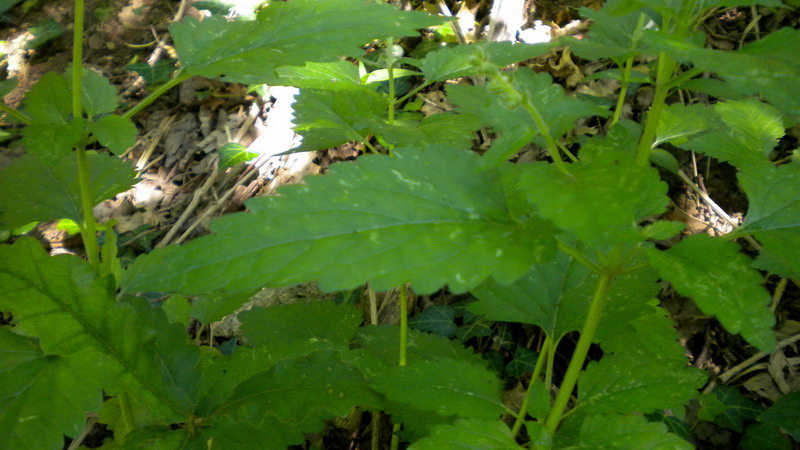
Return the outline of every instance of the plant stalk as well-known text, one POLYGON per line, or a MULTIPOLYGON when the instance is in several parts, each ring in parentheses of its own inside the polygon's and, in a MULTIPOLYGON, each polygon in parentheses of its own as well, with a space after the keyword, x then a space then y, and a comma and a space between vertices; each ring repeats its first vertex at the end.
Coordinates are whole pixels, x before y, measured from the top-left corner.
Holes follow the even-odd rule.
POLYGON ((402 284, 400 287, 400 336, 399 359, 399 366, 406 366, 407 362, 408 327, 408 298, 406 285, 402 284))
POLYGON ((588 351, 596 333, 614 276, 612 272, 604 272, 600 277, 596 286, 586 319, 582 328, 578 342, 563 380, 559 388, 559 392, 554 402, 550 412, 545 422, 545 427, 550 434, 554 435, 563 415, 584 364, 588 351))
POLYGON ((674 70, 674 63, 668 55, 664 52, 659 52, 658 61, 655 92, 653 101, 647 116, 646 125, 639 144, 636 157, 636 164, 643 167, 648 165, 651 149, 656 136, 661 114, 665 107, 665 102, 669 89, 669 83, 674 70))
POLYGON ((542 382, 539 377, 545 362, 549 360, 549 355, 552 349, 552 340, 550 336, 547 336, 542 346, 527 390, 518 414, 512 428, 512 434, 515 438, 520 431, 527 413, 528 405, 528 401, 530 396, 530 392, 533 386, 537 383, 542 382))
POLYGON ((148 106, 165 93, 177 85, 191 77, 191 74, 179 73, 176 76, 157 88, 135 106, 123 114, 123 117, 130 119, 133 116, 148 106))

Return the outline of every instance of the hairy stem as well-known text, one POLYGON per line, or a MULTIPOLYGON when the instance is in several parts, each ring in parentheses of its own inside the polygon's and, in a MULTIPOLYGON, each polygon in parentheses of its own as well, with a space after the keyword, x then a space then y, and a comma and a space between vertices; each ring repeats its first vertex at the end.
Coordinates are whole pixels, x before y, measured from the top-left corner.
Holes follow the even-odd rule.
POLYGON ((585 322, 581 331, 579 339, 563 380, 559 388, 559 392, 545 422, 545 427, 550 434, 554 435, 563 415, 585 361, 588 351, 596 333, 614 276, 612 272, 604 272, 600 277, 596 286, 585 322))

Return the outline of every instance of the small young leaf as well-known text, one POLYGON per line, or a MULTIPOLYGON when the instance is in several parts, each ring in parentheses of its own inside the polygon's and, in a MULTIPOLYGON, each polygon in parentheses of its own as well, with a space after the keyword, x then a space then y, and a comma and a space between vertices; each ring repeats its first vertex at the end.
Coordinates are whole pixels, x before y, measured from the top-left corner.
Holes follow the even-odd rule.
POLYGON ((489 450, 504 450, 519 449, 508 427, 501 421, 497 421, 473 419, 462 419, 457 421, 452 425, 438 426, 433 428, 431 436, 418 441, 409 446, 409 450, 439 450, 445 448, 460 448, 466 449, 477 448, 489 450))
POLYGON ((466 324, 459 326, 456 330, 456 338, 463 343, 470 339, 475 338, 488 337, 492 334, 491 322, 484 320, 481 317, 466 324))
POLYGON ((651 263, 659 272, 664 280, 671 282, 677 291, 683 295, 692 297, 705 313, 715 315, 726 329, 732 333, 740 333, 744 339, 763 351, 769 351, 775 347, 775 336, 771 329, 775 320, 768 307, 771 301, 769 294, 762 286, 762 277, 750 267, 750 261, 746 256, 738 252, 738 247, 735 243, 712 238, 702 233, 689 237, 667 251, 646 250, 651 263))
MULTIPOLYGON (((34 155, 23 155, 0 172, 0 208, 3 212, 0 219, 8 228, 14 228, 36 221, 43 221, 68 218, 78 222, 83 221, 75 158, 65 158, 52 168, 45 165, 34 155)), ((94 197, 93 202, 98 203, 130 188, 134 181, 134 172, 129 164, 117 158, 98 154, 87 154, 89 169, 90 184, 93 188, 94 197)))
POLYGON ((450 113, 440 113, 426 117, 420 122, 408 120, 404 121, 395 121, 394 125, 382 124, 375 130, 387 141, 399 147, 421 148, 432 145, 449 146, 455 148, 467 148, 475 137, 475 131, 481 128, 480 122, 476 117, 469 115, 457 115, 450 113))
POLYGON ((182 246, 159 249, 137 260, 128 270, 124 285, 127 291, 180 291, 187 294, 220 290, 237 291, 268 285, 277 287, 318 279, 322 290, 347 290, 368 281, 377 292, 410 281, 418 293, 432 293, 447 283, 454 292, 465 292, 491 275, 502 282, 510 282, 523 274, 533 261, 550 259, 556 247, 546 222, 535 217, 519 220, 508 213, 501 172, 494 170, 474 171, 479 157, 473 153, 437 147, 426 151, 396 150, 393 158, 378 155, 362 157, 354 163, 334 165, 329 175, 306 178, 306 186, 286 186, 277 197, 253 199, 247 203, 252 212, 224 216, 211 225, 218 234, 201 238, 182 246))
POLYGON ((496 419, 503 411, 500 393, 501 385, 495 374, 482 366, 477 366, 465 361, 441 359, 436 361, 411 361, 408 366, 397 366, 389 368, 379 377, 373 380, 372 384, 379 391, 385 394, 390 400, 411 405, 416 408, 436 412, 440 415, 456 415, 460 417, 471 417, 487 419, 496 419))
POLYGON ((481 68, 473 62, 475 58, 481 56, 485 57, 487 62, 502 67, 517 62, 537 57, 547 52, 553 47, 549 44, 525 45, 513 45, 509 42, 482 42, 476 44, 447 47, 429 53, 420 61, 408 61, 420 68, 428 82, 444 81, 461 77, 477 74, 481 68))
POLYGON ((12 333, 9 326, 0 327, 0 376, 4 381, 0 385, 0 430, 0 448, 62 448, 65 436, 76 437, 84 427, 86 420, 85 411, 98 411, 103 393, 98 385, 75 371, 67 358, 45 355, 37 348, 32 339, 12 333))
POLYGON ((133 63, 125 66, 125 69, 131 71, 136 72, 144 81, 147 85, 151 85, 164 83, 169 80, 171 74, 176 68, 169 62, 160 60, 156 62, 155 66, 151 66, 146 63, 133 63))
POLYGON ((138 132, 136 127, 131 120, 118 115, 108 115, 95 122, 89 122, 89 130, 98 138, 99 142, 113 153, 119 155, 135 145, 138 132))
POLYGON ((668 142, 676 146, 680 146, 697 134, 705 132, 710 129, 719 125, 720 119, 718 114, 713 107, 701 104, 691 105, 676 104, 668 106, 664 108, 660 117, 656 135, 656 139, 653 145, 654 147, 668 142))
POLYGON ((450 338, 454 336, 457 328, 454 322, 456 313, 454 309, 447 305, 434 305, 413 317, 409 322, 409 326, 416 329, 432 333, 443 337, 450 338))
POLYGON ((732 386, 719 386, 713 393, 723 406, 723 410, 714 416, 714 422, 723 427, 738 432, 744 432, 744 422, 755 419, 762 412, 762 408, 757 404, 740 393, 738 389, 732 386))
POLYGON ((320 89, 336 91, 341 90, 361 90, 364 86, 359 77, 358 66, 345 60, 339 60, 331 62, 309 62, 302 66, 290 65, 279 67, 277 71, 277 77, 271 84, 279 83, 286 86, 292 86, 303 89, 320 89))
POLYGON ((653 422, 648 423, 642 416, 630 415, 604 414, 585 417, 580 425, 579 430, 569 429, 562 429, 556 437, 557 448, 581 448, 626 449, 637 448, 650 449, 691 450, 693 446, 676 435, 668 432, 666 427, 663 423, 653 422), (571 434, 576 430, 578 434, 571 434))
POLYGON ((559 227, 573 233, 582 241, 591 246, 604 249, 621 242, 635 243, 644 239, 636 225, 642 218, 664 212, 668 201, 666 184, 660 179, 655 168, 637 166, 630 155, 609 153, 595 158, 588 162, 579 162, 569 166, 569 173, 562 173, 554 164, 536 163, 525 165, 521 181, 530 202, 536 205, 543 216, 552 220, 559 227))
POLYGON ((188 73, 211 78, 223 76, 225 80, 251 84, 263 83, 273 77, 275 68, 286 65, 302 65, 309 62, 333 61, 338 56, 355 56, 360 46, 375 38, 398 37, 417 34, 417 29, 441 23, 441 19, 418 12, 404 12, 391 5, 355 0, 301 0, 287 3, 274 1, 260 11, 256 21, 230 21, 222 17, 211 17, 199 22, 190 18, 171 26, 170 30, 183 67, 188 73))
MULTIPOLYGON (((84 68, 82 71, 82 83, 81 87, 82 105, 89 118, 92 119, 99 115, 104 114, 113 113, 119 105, 116 89, 107 78, 92 70, 84 68)), ((65 78, 71 88, 72 70, 70 65, 65 72, 65 78)))
POLYGON ((641 53, 637 48, 645 26, 649 20, 644 11, 639 10, 620 16, 614 16, 602 10, 598 11, 587 8, 580 8, 581 15, 592 20, 587 39, 562 38, 559 43, 568 45, 575 54, 585 59, 594 60, 609 58, 620 64, 627 59, 641 53))
POLYGON ((506 375, 512 378, 521 378, 525 373, 533 373, 539 354, 525 347, 519 347, 514 351, 512 360, 506 365, 506 375))
POLYGON ((63 77, 53 72, 49 72, 44 74, 38 82, 32 86, 26 95, 25 100, 25 109, 34 123, 61 124, 65 123, 71 113, 71 96, 69 86, 63 77))
POLYGON ((759 422, 764 422, 779 427, 796 440, 800 441, 800 392, 796 391, 786 395, 781 398, 771 407, 762 413, 758 418, 759 422))
POLYGON ((221 293, 212 293, 199 295, 192 301, 189 314, 203 324, 209 324, 221 320, 226 316, 232 314, 246 302, 255 295, 256 291, 246 291, 229 294, 221 293))
POLYGON ((222 170, 250 160, 259 155, 258 153, 252 152, 248 152, 246 147, 237 143, 230 142, 220 147, 217 151, 220 157, 217 169, 222 170))

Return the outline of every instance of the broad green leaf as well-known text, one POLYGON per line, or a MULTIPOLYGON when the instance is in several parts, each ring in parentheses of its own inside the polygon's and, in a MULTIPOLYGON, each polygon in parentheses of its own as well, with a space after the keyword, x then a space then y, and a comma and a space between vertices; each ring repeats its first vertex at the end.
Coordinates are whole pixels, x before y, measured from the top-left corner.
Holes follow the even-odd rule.
POLYGON ((702 104, 686 105, 676 103, 663 109, 660 118, 653 147, 669 142, 677 146, 682 146, 688 140, 700 133, 705 132, 714 127, 719 126, 721 121, 714 107, 702 104))
MULTIPOLYGON (((6 228, 14 228, 36 221, 43 221, 67 218, 79 223, 83 221, 75 158, 64 158, 53 168, 49 167, 32 155, 24 155, 0 171, 0 210, 4 211, 0 218, 6 228)), ((90 182, 93 192, 95 204, 126 190, 134 183, 134 172, 129 164, 117 158, 99 154, 87 154, 90 182)))
POLYGON ((483 164, 492 167, 511 157, 531 140, 541 140, 542 136, 549 135, 556 140, 573 127, 576 120, 583 117, 608 115, 608 111, 587 102, 568 97, 564 93, 563 88, 552 82, 552 77, 546 73, 535 74, 532 70, 524 68, 512 73, 503 73, 513 85, 516 93, 499 92, 492 82, 484 86, 450 85, 447 89, 448 97, 459 106, 456 111, 479 117, 485 125, 496 129, 504 139, 500 144, 495 143, 484 156, 483 164), (530 108, 542 120, 538 124, 531 115, 530 108))
POLYGON ((566 429, 562 429, 556 437, 557 448, 599 449, 629 450, 633 448, 655 450, 692 450, 693 446, 676 435, 668 432, 666 427, 663 423, 653 422, 648 423, 644 417, 636 415, 628 415, 606 414, 588 416, 578 425, 566 429))
POLYGON ((300 302, 286 305, 276 305, 264 308, 256 308, 240 313, 238 317, 242 324, 241 329, 250 345, 264 345, 274 354, 280 355, 284 354, 291 355, 309 353, 313 350, 328 347, 346 349, 348 343, 363 320, 361 312, 346 304, 338 305, 331 301, 300 302))
POLYGON ((81 118, 64 123, 49 124, 45 123, 31 123, 22 130, 23 137, 22 142, 28 153, 37 157, 45 164, 54 168, 68 156, 72 155, 73 147, 79 144, 83 136, 84 128, 84 122, 81 118))
POLYGON ((410 281, 418 293, 430 293, 447 284, 454 293, 467 291, 491 275, 500 282, 510 282, 523 275, 533 262, 552 258, 555 245, 546 222, 534 217, 520 222, 508 212, 501 173, 497 170, 475 172, 478 156, 471 152, 435 147, 426 151, 397 150, 393 158, 377 155, 364 157, 353 163, 334 165, 329 175, 305 178, 306 186, 285 186, 278 197, 253 199, 247 203, 251 212, 231 215, 216 220, 211 226, 216 235, 200 238, 183 246, 160 249, 138 259, 129 269, 123 283, 127 291, 178 291, 188 294, 218 290, 237 291, 268 285, 277 287, 317 279, 322 289, 328 291, 348 289, 369 282, 377 292, 410 281))
POLYGON ((414 316, 409 322, 409 326, 419 330, 428 332, 449 338, 454 337, 457 327, 454 321, 457 312, 451 307, 447 305, 433 305, 422 312, 414 316))
MULTIPOLYGON (((13 91, 17 87, 19 79, 15 78, 9 78, 0 82, 0 97, 4 97, 13 91)), ((0 6, 0 12, 3 8, 0 6)), ((3 3, 0 1, 0 5, 3 3)), ((3 0, 6 1, 8 0, 3 0)))
POLYGON ((604 249, 618 243, 639 243, 643 238, 637 224, 644 217, 664 212, 668 201, 666 184, 660 180, 657 170, 651 167, 641 167, 634 163, 632 155, 608 153, 587 162, 579 162, 569 166, 569 173, 562 173, 554 164, 536 163, 526 165, 520 182, 530 202, 536 205, 542 216, 551 220, 559 227, 572 233, 589 246, 604 249))
POLYGON ((237 143, 230 142, 224 145, 217 150, 219 156, 218 169, 222 170, 250 160, 259 155, 255 152, 248 152, 246 147, 237 143))
POLYGON ((778 427, 770 423, 759 423, 752 424, 747 427, 739 445, 744 450, 759 450, 763 449, 778 450, 791 450, 793 447, 791 442, 781 432, 778 427))
POLYGON ((663 359, 640 351, 605 355, 599 362, 592 362, 580 376, 578 384, 578 403, 576 407, 584 414, 607 413, 648 413, 658 409, 666 409, 679 408, 698 394, 697 390, 705 383, 707 376, 702 372, 679 361, 663 359))
POLYGON ((655 49, 667 52, 679 61, 692 63, 697 68, 717 73, 724 79, 731 88, 744 95, 760 94, 770 103, 787 115, 796 116, 800 115, 800 89, 795 81, 800 77, 800 60, 794 56, 794 50, 800 46, 800 29, 782 28, 733 52, 715 50, 703 48, 702 43, 688 43, 675 36, 665 33, 648 31, 648 38, 655 49))
POLYGON ((124 69, 135 72, 141 77, 147 85, 161 84, 167 82, 175 68, 172 63, 162 60, 156 62, 155 66, 151 66, 146 63, 136 63, 128 64, 124 69))
POLYGON ((391 125, 384 123, 377 128, 376 132, 380 134, 390 143, 399 147, 423 148, 432 145, 441 145, 456 148, 468 148, 475 137, 475 133, 481 126, 480 122, 476 117, 468 115, 457 115, 450 113, 441 113, 428 116, 421 121, 409 120, 399 120, 391 125))
POLYGON ((456 415, 460 417, 470 417, 488 419, 496 419, 503 411, 500 392, 501 383, 494 373, 485 367, 465 361, 441 359, 434 361, 409 361, 407 366, 397 366, 389 368, 379 377, 372 380, 372 386, 392 401, 409 405, 419 409, 436 412, 440 415, 456 415))
POLYGON ((123 392, 142 398, 151 409, 154 416, 167 420, 182 421, 191 410, 196 388, 195 364, 197 348, 188 343, 181 325, 168 326, 162 311, 152 308, 145 302, 116 302, 105 280, 97 279, 88 263, 73 255, 49 257, 35 239, 23 238, 11 245, 0 246, 0 310, 11 311, 16 329, 37 338, 45 355, 69 355, 73 367, 79 368, 101 384, 108 395, 116 395, 123 392))
POLYGON ((225 293, 213 293, 198 295, 192 302, 189 312, 190 316, 205 324, 209 324, 221 320, 226 316, 232 314, 245 303, 256 294, 257 291, 245 291, 227 294, 225 293))
POLYGON ((359 76, 358 66, 345 60, 339 60, 330 62, 309 62, 302 66, 292 65, 282 66, 277 69, 277 78, 271 83, 297 87, 303 89, 320 89, 337 91, 342 90, 348 91, 353 90, 358 91, 364 88, 359 76))
POLYGON ((560 339, 566 333, 580 329, 597 277, 592 275, 591 271, 561 251, 551 263, 534 265, 523 277, 509 284, 501 284, 491 278, 471 291, 478 301, 468 304, 467 309, 476 314, 485 315, 489 320, 535 324, 542 328, 546 334, 556 340, 560 339))
POLYGON ((52 72, 48 72, 42 76, 40 80, 35 84, 31 88, 27 93, 25 99, 25 110, 30 116, 33 123, 62 124, 66 123, 72 111, 71 106, 72 104, 70 90, 66 80, 61 76, 52 72))
POLYGON ((637 49, 645 27, 649 19, 644 12, 636 11, 620 16, 613 16, 602 10, 598 11, 587 8, 580 8, 581 15, 593 21, 589 29, 588 37, 580 40, 570 37, 561 39, 560 43, 568 45, 575 54, 585 59, 594 60, 609 58, 620 64, 627 59, 638 55, 641 51, 637 49))
MULTIPOLYGON (((361 370, 373 376, 383 370, 397 366, 399 358, 399 329, 395 326, 371 326, 359 329, 353 344, 357 348, 363 349, 363 353, 370 357, 361 359, 358 363, 361 370)), ((480 355, 465 347, 458 342, 435 335, 416 330, 410 329, 408 334, 407 357, 409 361, 434 361, 442 359, 468 361, 475 365, 479 365, 485 362, 480 355)))
POLYGON ((351 140, 362 141, 366 140, 368 135, 381 126, 388 107, 384 100, 365 86, 358 90, 348 91, 315 90, 307 89, 302 90, 294 105, 294 117, 295 131, 303 137, 302 145, 292 151, 301 151, 322 150, 338 146, 351 140))
POLYGON ((339 352, 325 351, 277 362, 269 371, 256 375, 240 384, 226 403, 213 413, 214 422, 234 421, 246 426, 256 426, 275 433, 263 444, 268 444, 267 448, 282 448, 304 442, 303 434, 322 431, 325 420, 349 414, 355 405, 375 406, 378 400, 374 392, 367 387, 367 381, 339 352))
MULTIPOLYGON (((784 134, 784 127, 781 115, 773 106, 752 100, 722 102, 715 104, 713 108, 719 118, 715 122, 711 116, 706 115, 705 120, 695 114, 685 114, 683 119, 693 122, 701 131, 700 127, 711 128, 710 131, 691 137, 686 143, 672 142, 686 149, 704 153, 720 160, 728 162, 737 167, 743 168, 769 160, 769 155, 784 134)), ((704 111, 700 105, 694 105, 690 111, 704 111)))
POLYGON ((135 145, 138 132, 136 127, 131 120, 118 115, 107 115, 95 122, 89 122, 89 130, 97 137, 100 143, 116 155, 119 155, 135 145))
POLYGON ((782 397, 771 407, 759 415, 758 420, 779 427, 796 440, 800 440, 800 392, 796 391, 782 397))
POLYGON ((666 251, 652 249, 646 250, 649 260, 665 281, 669 281, 680 294, 692 297, 704 313, 716 316, 725 328, 732 333, 739 333, 746 340, 763 351, 769 351, 775 347, 775 338, 772 330, 775 320, 768 307, 771 301, 769 294, 762 286, 762 278, 759 273, 750 268, 750 260, 738 251, 738 247, 735 243, 712 238, 704 234, 698 234, 688 238, 666 251))
POLYGON ((170 27, 180 60, 187 73, 212 78, 223 76, 224 80, 257 85, 272 78, 276 68, 285 65, 302 65, 309 62, 335 61, 337 56, 356 56, 360 46, 376 38, 399 37, 417 34, 417 29, 441 23, 441 19, 417 12, 403 12, 391 5, 355 0, 298 0, 288 3, 274 1, 260 11, 255 21, 230 21, 222 17, 211 17, 199 22, 193 19, 187 19, 170 27))
POLYGON ((409 446, 409 450, 439 450, 444 448, 453 449, 473 449, 498 450, 519 449, 508 427, 501 421, 470 419, 462 419, 457 421, 453 425, 439 426, 433 428, 431 436, 418 441, 409 446))
POLYGON ((731 234, 735 236, 752 233, 763 244, 763 249, 755 264, 759 268, 788 277, 800 278, 800 260, 797 256, 797 249, 800 244, 800 164, 793 163, 774 168, 767 164, 755 165, 743 168, 738 178, 748 197, 749 207, 742 227, 731 234))
POLYGON ((195 411, 195 415, 204 417, 209 415, 229 398, 240 384, 258 374, 267 372, 279 360, 274 358, 270 350, 264 347, 254 347, 238 346, 231 355, 226 355, 215 349, 208 347, 200 347, 205 350, 202 354, 201 367, 200 394, 195 411))
POLYGON ((98 411, 103 394, 98 385, 80 376, 65 357, 46 356, 37 348, 32 339, 14 334, 9 327, 0 327, 0 376, 4 381, 0 385, 0 432, 0 448, 39 449, 62 448, 65 436, 76 437, 86 424, 86 411, 98 411))
POLYGON ((30 40, 24 41, 23 48, 28 50, 35 49, 65 33, 66 29, 62 24, 51 19, 47 18, 39 21, 33 26, 28 26, 27 31, 32 37, 30 40))

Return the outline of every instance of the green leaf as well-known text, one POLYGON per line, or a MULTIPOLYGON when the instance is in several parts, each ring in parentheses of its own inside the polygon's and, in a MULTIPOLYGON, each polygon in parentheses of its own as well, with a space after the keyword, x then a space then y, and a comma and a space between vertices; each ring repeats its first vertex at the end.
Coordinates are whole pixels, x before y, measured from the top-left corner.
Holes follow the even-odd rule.
POLYGON ((369 282, 377 292, 410 281, 418 293, 431 293, 447 284, 454 293, 467 291, 491 275, 500 282, 510 282, 522 275, 534 261, 550 259, 556 247, 546 223, 534 217, 519 222, 507 209, 501 173, 497 170, 474 171, 479 157, 473 153, 438 147, 427 151, 397 150, 393 158, 378 155, 363 157, 353 163, 334 165, 329 175, 305 178, 307 186, 286 186, 278 197, 254 199, 248 202, 251 212, 226 216, 211 224, 216 235, 201 238, 183 246, 159 249, 137 260, 128 270, 123 284, 127 291, 179 291, 188 294, 222 289, 232 291, 249 289, 265 285, 282 286, 318 279, 322 289, 328 291, 348 289, 369 282))
POLYGON ((457 327, 454 322, 456 314, 455 309, 447 305, 434 305, 413 317, 409 322, 409 326, 419 330, 428 332, 449 338, 454 337, 457 327))
POLYGON ((176 69, 171 62, 160 60, 156 62, 155 66, 151 66, 146 63, 136 63, 128 64, 124 69, 135 72, 141 77, 147 85, 151 85, 164 83, 168 81, 170 77, 170 74, 176 69))
POLYGON ((273 354, 280 355, 306 354, 322 347, 345 348, 363 320, 361 312, 350 305, 345 304, 339 305, 331 301, 311 301, 284 305, 276 305, 264 308, 257 308, 240 313, 238 317, 242 324, 241 330, 251 345, 266 345, 273 354))
MULTIPOLYGON (((675 103, 664 108, 660 117, 655 140, 653 147, 669 142, 677 146, 681 146, 696 135, 707 131, 711 128, 719 126, 721 121, 718 113, 714 107, 702 104, 686 105, 675 103)), ((731 134, 737 131, 731 129, 731 134)))
POLYGON ((492 332, 491 324, 492 323, 481 318, 475 320, 460 326, 456 330, 456 338, 463 343, 470 339, 486 337, 490 336, 492 332))
POLYGON ((422 121, 400 120, 391 125, 383 123, 375 131, 380 134, 389 142, 399 147, 423 148, 432 145, 449 146, 455 148, 468 148, 475 137, 475 131, 481 128, 480 122, 476 117, 468 115, 457 115, 450 113, 441 113, 427 116, 422 121))
POLYGON ((131 120, 118 115, 107 115, 95 122, 89 122, 89 130, 97 137, 100 143, 116 155, 119 155, 135 145, 138 132, 136 127, 131 120))
POLYGON ((636 224, 645 217, 664 212, 668 201, 666 184, 660 180, 657 170, 651 167, 639 167, 633 160, 632 155, 611 153, 592 158, 590 162, 579 162, 569 166, 569 173, 562 173, 555 164, 537 163, 525 165, 520 183, 527 194, 529 201, 537 206, 541 215, 553 221, 557 226, 574 234, 583 242, 593 247, 604 249, 618 243, 639 243, 643 238, 636 224))
MULTIPOLYGON (((715 121, 708 115, 705 120, 688 113, 683 118, 691 121, 698 127, 711 128, 711 130, 691 138, 685 143, 673 143, 686 149, 704 153, 738 167, 743 168, 769 160, 769 155, 784 134, 784 126, 781 114, 773 107, 755 100, 721 102, 713 107, 719 118, 715 121)), ((697 104, 692 109, 699 112, 697 104)))
POLYGON ((385 394, 388 399, 400 403, 407 404, 419 409, 435 412, 440 415, 456 415, 460 417, 471 417, 487 419, 495 419, 503 412, 504 408, 501 401, 501 383, 494 373, 486 368, 466 361, 441 359, 434 361, 410 361, 407 366, 387 368, 380 377, 373 379, 372 384, 376 390, 385 394))
POLYGON ((30 115, 32 122, 36 122, 54 124, 61 124, 66 123, 71 112, 71 96, 69 87, 64 77, 52 72, 48 72, 43 75, 39 81, 32 86, 25 96, 25 110, 30 115))
POLYGON ((800 440, 800 392, 796 391, 782 397, 771 407, 761 414, 758 418, 759 422, 764 422, 780 428, 796 440, 800 440))
POLYGON ((683 363, 664 359, 639 352, 625 352, 627 353, 606 355, 598 362, 592 362, 580 376, 578 384, 579 391, 577 408, 584 414, 607 413, 648 413, 658 409, 666 409, 679 408, 697 395, 697 391, 705 382, 707 377, 704 373, 683 363))
POLYGON ((66 29, 63 25, 49 18, 40 21, 33 26, 29 27, 28 32, 34 37, 30 40, 25 42, 24 48, 30 50, 41 46, 47 42, 63 34, 66 29))
POLYGON ((547 335, 557 340, 570 331, 575 331, 580 329, 596 279, 586 267, 578 263, 565 253, 560 252, 552 263, 533 266, 523 277, 509 284, 501 284, 491 278, 471 291, 478 301, 468 304, 467 309, 476 314, 483 314, 490 320, 511 322, 528 323, 541 327, 547 335))
POLYGON ((162 311, 152 308, 145 301, 117 303, 105 280, 98 279, 87 262, 73 255, 49 257, 36 239, 23 238, 10 245, 0 246, 0 310, 11 311, 16 329, 28 335, 38 337, 44 355, 69 355, 72 366, 91 379, 100 382, 107 396, 126 392, 147 404, 155 417, 176 422, 183 421, 192 409, 192 401, 195 395, 197 375, 194 370, 198 349, 187 342, 181 325, 168 326, 162 311))
POLYGON ((199 22, 193 19, 187 19, 170 27, 180 60, 187 73, 212 78, 222 76, 227 81, 256 84, 266 81, 279 66, 332 61, 338 56, 356 56, 360 46, 376 38, 399 37, 417 34, 417 29, 439 24, 443 20, 418 12, 404 12, 391 5, 355 0, 328 0, 324 2, 313 0, 302 0, 286 3, 276 1, 260 11, 256 21, 230 21, 222 17, 211 17, 199 22))
POLYGON ((73 147, 79 144, 83 136, 84 124, 82 118, 64 123, 31 123, 22 130, 23 137, 22 142, 28 153, 37 157, 48 166, 55 167, 67 156, 72 154, 73 147))
POLYGON ((232 314, 245 303, 256 294, 257 291, 245 291, 230 294, 220 293, 212 293, 200 295, 193 300, 189 312, 190 316, 205 324, 209 324, 221 320, 226 316, 232 314))
POLYGON ((762 243, 763 249, 755 264, 759 268, 788 277, 800 278, 800 261, 796 250, 800 244, 800 164, 794 163, 774 168, 766 164, 745 167, 737 176, 748 197, 749 207, 742 227, 731 234, 735 236, 752 233, 762 243))
POLYGON ((277 71, 277 77, 271 84, 279 83, 286 86, 293 86, 303 89, 308 89, 357 91, 362 90, 364 86, 359 77, 358 66, 345 60, 338 60, 331 62, 309 62, 302 66, 290 65, 279 67, 277 71))
POLYGON ((738 389, 732 386, 719 386, 713 393, 723 406, 723 410, 714 415, 714 422, 723 427, 740 433, 744 431, 744 426, 745 422, 756 419, 763 410, 760 406, 740 393, 738 389))
MULTIPOLYGON (((43 221, 67 218, 80 223, 83 219, 75 158, 65 158, 52 168, 45 165, 33 155, 23 155, 0 172, 0 208, 3 212, 1 218, 7 228, 14 228, 36 221, 43 221)), ((129 164, 117 158, 98 154, 87 154, 90 183, 94 194, 93 203, 98 203, 130 188, 134 181, 134 172, 129 164)))
POLYGON ((667 251, 647 250, 647 254, 651 263, 659 272, 664 280, 669 281, 680 294, 691 297, 706 314, 715 315, 726 329, 732 333, 740 333, 744 339, 763 351, 771 351, 775 346, 775 336, 771 329, 775 320, 768 307, 771 302, 770 295, 762 286, 762 277, 750 267, 750 260, 738 251, 738 247, 735 243, 712 238, 704 234, 698 234, 685 239, 667 251))
POLYGON ((645 26, 649 20, 645 13, 641 10, 615 17, 602 10, 598 11, 587 8, 581 8, 580 12, 582 16, 592 20, 587 39, 576 39, 571 37, 560 39, 560 43, 568 45, 575 54, 585 59, 594 60, 609 58, 620 64, 624 61, 641 53, 637 48, 645 26))
MULTIPOLYGON (((82 103, 83 110, 85 111, 90 119, 102 114, 113 113, 119 105, 116 89, 107 78, 92 70, 84 68, 82 71, 82 83, 81 87, 82 103)), ((65 77, 71 88, 72 73, 71 64, 65 72, 65 77)))
POLYGON ((793 448, 792 444, 779 430, 776 426, 770 423, 752 424, 747 426, 745 433, 740 442, 740 447, 744 450, 759 450, 763 449, 780 450, 790 450, 793 448))
POLYGON ((551 50, 552 46, 548 44, 527 45, 527 44, 513 45, 509 42, 483 42, 475 44, 446 47, 426 54, 425 58, 419 61, 413 60, 407 61, 420 68, 428 82, 444 81, 476 74, 481 70, 475 59, 482 57, 489 63, 502 67, 517 62, 537 57, 551 50))
POLYGON ((217 169, 222 170, 250 160, 259 155, 255 152, 248 152, 246 147, 237 143, 229 142, 218 149, 218 153, 220 157, 217 169))
POLYGON ((608 111, 587 102, 565 96, 562 86, 552 83, 552 77, 546 73, 535 74, 532 70, 524 68, 512 73, 504 73, 521 97, 521 101, 508 101, 504 98, 507 93, 498 94, 492 82, 483 86, 449 85, 447 89, 448 97, 458 106, 457 111, 463 114, 469 114, 480 118, 486 126, 491 127, 500 132, 502 141, 493 145, 484 156, 483 164, 490 167, 510 158, 525 145, 535 138, 550 134, 552 138, 557 139, 573 127, 577 119, 594 115, 605 116, 608 111), (541 118, 543 127, 538 126, 523 102, 541 118))
POLYGON ((569 433, 577 431, 574 435, 568 435, 563 428, 556 437, 557 448, 590 448, 627 450, 631 448, 661 450, 675 450, 680 449, 691 450, 693 446, 676 435, 668 432, 664 424, 656 422, 648 423, 643 417, 635 415, 624 416, 613 414, 595 415, 586 417, 582 422, 578 430, 570 429, 569 433))
POLYGON ((37 348, 32 339, 14 334, 9 327, 0 327, 0 376, 4 381, 0 385, 0 430, 0 448, 62 448, 65 436, 76 437, 84 427, 86 422, 85 411, 98 411, 102 399, 101 390, 92 380, 83 378, 72 366, 68 359, 54 356, 46 356, 37 348))
POLYGON ((680 61, 690 62, 700 69, 717 73, 722 76, 730 87, 744 95, 760 94, 770 103, 787 115, 800 116, 800 91, 795 82, 800 76, 800 61, 794 55, 794 49, 800 47, 800 29, 782 28, 733 52, 708 49, 703 48, 701 43, 689 44, 667 33, 648 31, 648 38, 655 49, 667 52, 680 61))
POLYGON ((409 446, 409 450, 439 450, 444 448, 455 449, 501 449, 505 450, 521 448, 516 443, 508 427, 501 421, 497 421, 473 419, 462 419, 457 421, 452 425, 438 426, 433 428, 431 436, 418 441, 409 446))
MULTIPOLYGON (((261 428, 273 433, 265 443, 270 448, 283 448, 304 442, 303 434, 321 431, 324 427, 324 420, 349 414, 355 405, 371 406, 376 404, 378 398, 367 386, 367 380, 337 351, 325 351, 277 362, 269 371, 256 375, 239 385, 228 401, 214 412, 214 422, 227 421, 261 428)), ((221 427, 214 430, 216 436, 229 431, 221 427)))
POLYGON ((303 137, 302 145, 292 151, 308 151, 332 148, 351 140, 364 141, 367 135, 380 127, 388 107, 385 101, 365 87, 359 90, 347 91, 315 90, 303 89, 294 104, 294 117, 295 131, 303 137))
POLYGON ((512 357, 513 358, 506 366, 506 375, 512 378, 520 378, 526 373, 533 372, 538 358, 539 354, 525 347, 520 347, 514 350, 512 357))
MULTIPOLYGON (((9 78, 0 82, 0 97, 4 97, 13 91, 17 87, 19 79, 14 78, 9 78)), ((2 11, 2 7, 0 7, 0 11, 2 11)), ((1 1, 0 5, 2 5, 1 1)))

